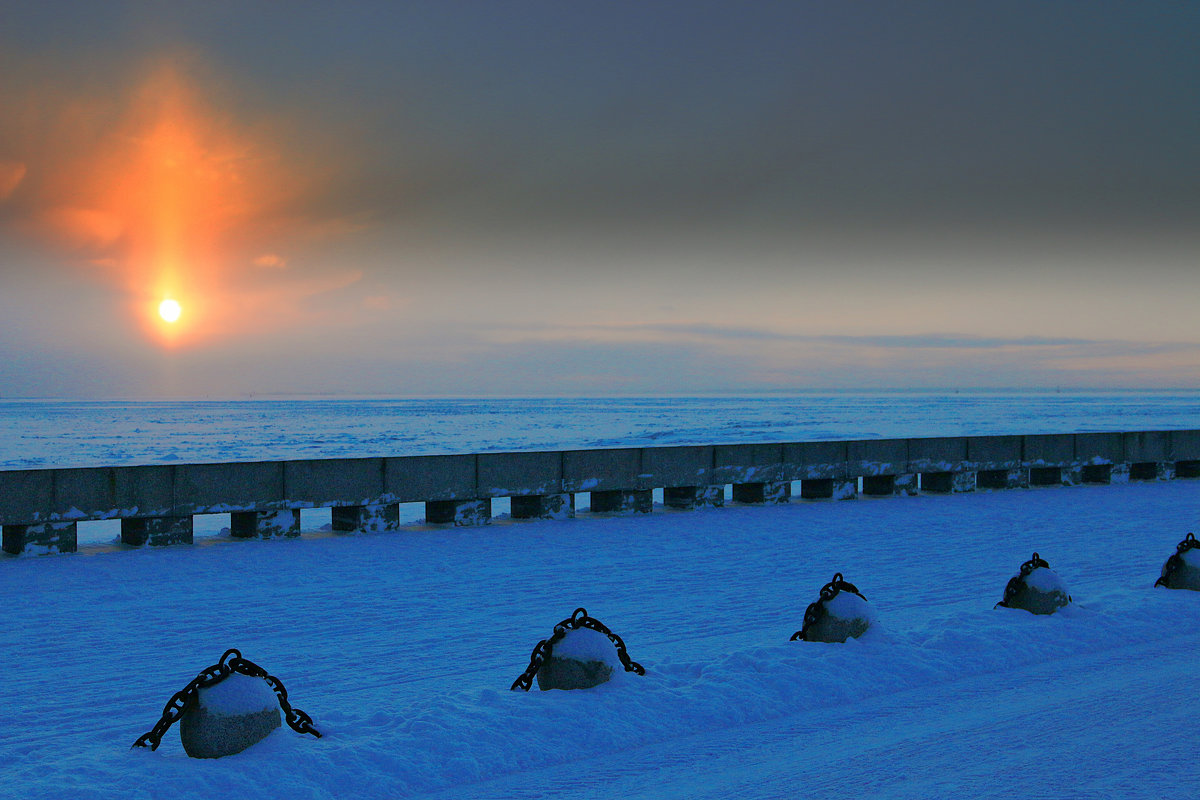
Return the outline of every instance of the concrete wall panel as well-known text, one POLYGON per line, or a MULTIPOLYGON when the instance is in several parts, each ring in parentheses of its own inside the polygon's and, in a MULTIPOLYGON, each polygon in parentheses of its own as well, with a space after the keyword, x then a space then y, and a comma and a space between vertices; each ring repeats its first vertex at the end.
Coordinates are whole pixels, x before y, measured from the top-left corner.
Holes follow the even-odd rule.
POLYGON ((478 490, 480 497, 526 496, 558 494, 562 492, 562 454, 557 451, 541 452, 485 453, 478 454, 478 490))
POLYGON ((909 455, 909 471, 921 473, 944 472, 961 472, 967 468, 969 457, 968 440, 964 437, 935 437, 935 438, 908 439, 909 455))
POLYGON ((600 491, 637 488, 640 482, 642 450, 635 448, 621 449, 576 450, 563 452, 563 492, 600 491))
POLYGON ((281 509, 287 506, 284 493, 284 462, 236 462, 227 463, 175 465, 175 515, 237 511, 281 509))
POLYGON ((1151 462, 1162 462, 1171 460, 1171 436, 1169 432, 1160 431, 1150 432, 1130 432, 1123 435, 1125 454, 1125 460, 1130 463, 1151 462))
POLYGON ((1023 437, 1018 435, 1007 436, 983 436, 967 437, 967 460, 971 468, 979 470, 1002 470, 1015 469, 1021 467, 1023 456, 1023 437))
POLYGON ((296 460, 284 462, 284 479, 285 495, 291 507, 358 506, 377 504, 384 493, 384 460, 380 458, 350 458, 345 459, 296 460))
POLYGON ((1038 466, 1064 466, 1073 463, 1075 459, 1074 434, 1043 434, 1023 436, 1023 445, 1024 461, 1027 465, 1038 466))
POLYGON ((116 499, 115 474, 112 468, 103 467, 99 468, 67 468, 54 470, 54 497, 51 512, 68 518, 77 519, 103 518, 116 509, 116 499))
POLYGON ((783 480, 783 444, 732 444, 732 445, 714 445, 714 483, 757 483, 783 480))
POLYGON ((54 498, 51 512, 70 519, 100 519, 135 516, 148 517, 170 515, 174 502, 174 467, 169 465, 159 466, 72 468, 54 470, 54 498))
POLYGON ((848 443, 837 441, 831 442, 816 441, 789 443, 784 445, 784 465, 780 479, 786 480, 845 478, 848 474, 848 443))
POLYGON ((53 470, 2 470, 0 474, 0 524, 30 524, 37 521, 48 519, 48 514, 53 506, 53 470))
POLYGON ((168 516, 174 504, 175 467, 171 465, 119 467, 114 468, 114 487, 116 506, 123 513, 125 509, 138 508, 138 515, 155 516, 168 516))
POLYGON ((1075 435, 1077 460, 1083 464, 1096 465, 1121 463, 1125 461, 1123 433, 1080 433, 1075 435))
POLYGON ((385 500, 389 502, 406 502, 471 499, 476 497, 477 460, 475 455, 430 455, 387 458, 385 469, 385 500))
POLYGON ((1187 430, 1185 431, 1175 431, 1171 432, 1172 459, 1176 461, 1200 461, 1200 430, 1187 430))
POLYGON ((715 481, 713 477, 714 446, 645 447, 642 452, 642 479, 638 489, 692 486, 703 486, 715 481))
POLYGON ((906 473, 908 469, 909 454, 908 441, 901 439, 850 440, 846 444, 848 477, 894 475, 906 473))

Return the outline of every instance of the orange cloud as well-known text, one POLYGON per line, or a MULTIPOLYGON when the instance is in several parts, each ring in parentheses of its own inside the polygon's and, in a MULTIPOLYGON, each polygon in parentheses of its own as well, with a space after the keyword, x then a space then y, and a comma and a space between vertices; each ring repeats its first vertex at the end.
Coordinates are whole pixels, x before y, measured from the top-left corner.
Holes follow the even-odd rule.
POLYGON ((90 249, 102 250, 119 241, 124 228, 124 222, 117 214, 93 208, 80 208, 63 206, 50 209, 44 214, 44 221, 51 227, 58 231, 72 246, 90 249))
POLYGON ((277 254, 271 253, 266 253, 255 258, 252 263, 256 266, 266 268, 283 269, 287 267, 287 260, 277 254))
POLYGON ((162 341, 183 344, 230 338, 262 328, 264 318, 284 324, 296 316, 262 310, 300 301, 329 282, 345 281, 344 273, 330 277, 314 266, 308 272, 284 269, 289 263, 275 249, 285 241, 292 248, 327 238, 331 230, 353 233, 354 221, 304 213, 338 167, 310 155, 296 156, 283 127, 268 120, 240 121, 214 104, 176 59, 154 62, 127 91, 102 98, 75 98, 58 91, 31 93, 22 98, 25 106, 39 102, 47 106, 22 114, 29 159, 0 162, 0 199, 11 196, 22 185, 20 214, 25 226, 77 258, 76 263, 104 270, 96 277, 120 281, 143 320, 145 330, 162 341), (179 300, 186 315, 167 329, 154 311, 166 296, 179 300), (245 311, 241 315, 224 312, 232 307, 245 311))
POLYGON ((26 175, 27 168, 24 163, 13 161, 0 161, 0 201, 8 199, 16 190, 26 175))

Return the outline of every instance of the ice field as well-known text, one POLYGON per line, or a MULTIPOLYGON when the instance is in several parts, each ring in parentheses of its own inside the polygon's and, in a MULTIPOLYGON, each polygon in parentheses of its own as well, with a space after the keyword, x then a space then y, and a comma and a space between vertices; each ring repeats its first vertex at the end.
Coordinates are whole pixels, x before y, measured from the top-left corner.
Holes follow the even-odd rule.
POLYGON ((211 538, 191 546, 0 560, 0 588, 8 618, 0 633, 5 679, 0 684, 0 795, 13 798, 340 797, 534 798, 1037 797, 1195 798, 1200 790, 1194 691, 1200 645, 1200 593, 1151 588, 1165 560, 1200 516, 1200 480, 1175 481, 726 508, 526 523, 500 518, 484 529, 410 528, 398 533, 256 541, 211 538), (155 752, 128 747, 157 721, 168 697, 233 646, 283 680, 293 704, 310 714, 325 737, 317 741, 284 727, 243 753, 211 762, 186 758, 173 727, 155 752), (509 683, 526 668, 531 647, 579 605, 614 630, 646 670, 585 692, 509 692, 509 683), (879 625, 860 640, 841 645, 787 641, 820 588, 837 570, 858 585, 878 613, 879 625), (1036 549, 1067 582, 1076 604, 1050 618, 994 607, 1009 579, 1036 549))
POLYGON ((0 400, 0 468, 21 468, 412 455, 417 454, 844 439, 1176 429, 1200 428, 1200 392, 1123 392, 810 393, 792 396, 727 397, 479 399, 275 399, 188 401, 110 401, 0 400))

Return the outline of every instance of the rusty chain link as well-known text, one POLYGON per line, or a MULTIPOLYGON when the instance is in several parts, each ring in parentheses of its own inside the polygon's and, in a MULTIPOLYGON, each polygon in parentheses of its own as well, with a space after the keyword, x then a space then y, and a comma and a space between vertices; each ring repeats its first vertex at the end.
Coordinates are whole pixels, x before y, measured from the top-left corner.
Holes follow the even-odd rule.
POLYGON ((281 681, 255 663, 243 658, 237 649, 228 649, 218 663, 206 668, 182 689, 175 693, 166 704, 161 718, 152 729, 137 739, 131 747, 148 747, 156 751, 168 729, 176 722, 197 702, 199 690, 213 686, 235 673, 264 679, 276 695, 288 725, 295 731, 320 738, 322 734, 314 727, 311 717, 303 711, 292 707, 287 698, 287 692, 281 681))
POLYGON ((850 592, 866 600, 856 586, 844 580, 843 575, 839 572, 834 575, 833 579, 820 589, 820 595, 818 600, 810 604, 806 610, 802 629, 796 632, 790 637, 790 641, 807 640, 807 631, 821 620, 826 614, 826 603, 831 600, 842 591, 850 592))
POLYGON ((529 691, 539 668, 552 654, 553 646, 565 636, 568 631, 580 628, 587 628, 606 635, 616 648, 618 657, 626 671, 644 675, 646 670, 639 664, 631 660, 621 637, 613 632, 602 623, 588 615, 583 607, 576 609, 570 618, 564 620, 554 626, 552 636, 548 639, 540 640, 532 650, 529 667, 511 685, 510 690, 514 691, 518 690, 529 691))
POLYGON ((1176 553, 1170 556, 1164 566, 1161 576, 1155 583, 1154 587, 1163 586, 1170 588, 1170 577, 1183 566, 1182 555, 1189 550, 1200 548, 1200 542, 1195 537, 1194 533, 1189 532, 1183 541, 1178 544, 1176 553))

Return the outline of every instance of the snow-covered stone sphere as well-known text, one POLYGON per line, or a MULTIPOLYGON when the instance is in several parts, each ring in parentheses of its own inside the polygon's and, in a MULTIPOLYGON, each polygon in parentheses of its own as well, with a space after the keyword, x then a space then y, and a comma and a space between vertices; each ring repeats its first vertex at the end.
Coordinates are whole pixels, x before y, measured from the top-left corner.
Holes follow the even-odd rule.
POLYGON ((264 679, 234 672, 215 684, 198 690, 196 703, 183 714, 180 720, 180 738, 186 753, 193 758, 216 758, 240 752, 261 740, 281 725, 280 705, 277 695, 264 679))
POLYGON ((1200 590, 1200 548, 1191 548, 1180 555, 1181 567, 1178 571, 1179 575, 1173 582, 1176 588, 1195 590, 1200 590))
POLYGON ((1013 591, 1011 596, 1006 596, 1005 603, 1006 607, 1022 609, 1034 614, 1043 615, 1051 614, 1070 603, 1071 598, 1062 579, 1048 567, 1041 566, 1033 568, 1026 576, 1014 578, 1013 591))
POLYGON ((1178 547, 1177 553, 1172 555, 1164 565, 1161 576, 1156 585, 1163 585, 1171 589, 1183 589, 1200 591, 1200 547, 1193 534, 1189 533, 1187 537, 1178 547))
POLYGON ((841 643, 848 639, 861 637, 875 621, 874 611, 863 597, 851 591, 841 590, 830 599, 820 601, 824 607, 824 613, 813 623, 806 628, 804 638, 808 641, 831 642, 841 643))
POLYGON ((567 630, 564 636, 553 644, 546 659, 537 670, 536 679, 540 690, 559 689, 581 689, 590 688, 608 681, 620 663, 615 645, 606 634, 584 627, 567 630))

